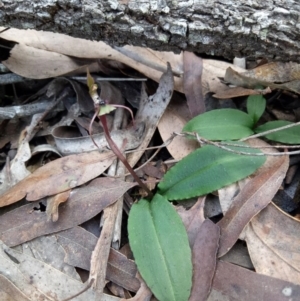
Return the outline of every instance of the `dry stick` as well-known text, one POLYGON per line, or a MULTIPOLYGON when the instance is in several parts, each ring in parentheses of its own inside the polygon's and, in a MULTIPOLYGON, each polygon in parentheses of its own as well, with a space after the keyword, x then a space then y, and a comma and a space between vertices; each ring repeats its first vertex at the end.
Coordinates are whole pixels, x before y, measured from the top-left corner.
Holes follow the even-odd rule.
MULTIPOLYGON (((92 254, 90 276, 89 281, 95 280, 92 287, 102 292, 106 284, 106 272, 111 243, 113 238, 114 230, 116 224, 118 213, 122 209, 123 205, 123 198, 119 198, 115 203, 108 207, 104 211, 103 218, 104 220, 100 236, 98 240, 95 248, 92 254)), ((124 174, 124 166, 119 165, 117 172, 118 175, 124 174)))
POLYGON ((238 140, 241 141, 245 141, 249 139, 256 138, 267 135, 268 134, 276 132, 293 127, 299 125, 300 125, 300 122, 298 122, 296 123, 291 124, 284 126, 282 126, 282 127, 270 130, 257 134, 238 140))
MULTIPOLYGON (((237 151, 227 147, 225 146, 230 146, 250 148, 267 148, 265 147, 255 147, 242 145, 232 144, 234 143, 215 142, 211 141, 199 136, 197 133, 186 132, 184 133, 179 133, 181 134, 176 133, 176 135, 183 136, 194 136, 198 142, 202 145, 202 144, 206 144, 213 145, 219 148, 226 150, 226 151, 242 155, 258 156, 262 156, 266 155, 271 156, 280 156, 293 155, 300 154, 300 150, 296 151, 287 152, 281 153, 254 153, 239 151, 237 151)), ((283 146, 276 146, 276 148, 286 148, 290 147, 285 145, 283 146)), ((292 148, 300 148, 300 144, 299 146, 292 146, 292 148)), ((247 139, 245 138, 241 140, 238 141, 243 141, 247 139)), ((254 135, 250 138, 256 137, 256 135, 254 135)), ((266 135, 265 132, 263 133, 260 134, 266 135)), ((279 131, 279 129, 276 129, 276 131, 279 131)), ((246 137, 248 139, 251 137, 246 137)), ((280 130, 283 129, 281 127, 280 130)))
MULTIPOLYGON (((112 243, 112 247, 116 249, 119 249, 121 238, 121 226, 122 222, 123 204, 123 196, 112 206, 118 206, 118 209, 114 229, 112 229, 113 233, 112 243), (121 203, 119 204, 116 203, 121 203)), ((113 164, 110 167, 108 171, 108 176, 117 176, 123 180, 125 180, 125 176, 124 174, 125 172, 124 165, 120 164, 118 160, 115 160, 113 164)), ((113 130, 117 130, 121 128, 122 128, 122 124, 124 119, 124 110, 123 110, 119 108, 115 112, 113 127, 113 130)), ((106 210, 108 210, 109 209, 104 209, 104 213, 101 220, 100 224, 101 226, 103 225, 102 221, 105 220, 106 216, 106 210)))
POLYGON ((66 301, 75 300, 73 299, 79 296, 89 289, 92 285, 94 280, 92 280, 86 287, 79 292, 74 295, 71 296, 60 301, 66 301))

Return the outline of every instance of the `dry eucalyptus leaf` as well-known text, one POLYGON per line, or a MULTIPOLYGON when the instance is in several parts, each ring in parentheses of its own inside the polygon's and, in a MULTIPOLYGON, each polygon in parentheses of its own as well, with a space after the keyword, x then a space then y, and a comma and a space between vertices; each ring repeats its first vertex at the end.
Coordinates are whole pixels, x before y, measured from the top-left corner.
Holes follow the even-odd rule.
MULTIPOLYGON (((0 241, 0 274, 6 277, 30 300, 53 300, 53 294, 57 300, 64 299, 73 295, 84 289, 87 286, 81 282, 70 277, 64 273, 30 256, 25 255, 7 247, 0 241)), ((120 299, 110 296, 108 296, 90 289, 75 298, 77 301, 94 300, 116 301, 120 299)))
POLYGON ((29 297, 28 295, 28 299, 22 292, 22 291, 17 288, 14 283, 1 274, 0 276, 0 300, 11 301, 30 301, 29 297))
POLYGON ((281 89, 288 90, 293 92, 300 93, 300 64, 295 63, 291 62, 287 63, 277 62, 274 62, 259 66, 256 68, 245 72, 239 73, 235 71, 230 67, 226 70, 225 78, 225 82, 226 81, 237 86, 242 86, 246 88, 254 88, 257 86, 262 86, 269 87, 273 89, 281 89))
POLYGON ((65 252, 65 256, 64 261, 70 265, 86 270, 90 270, 90 261, 92 252, 94 249, 98 238, 90 232, 81 227, 77 226, 54 234, 56 237, 59 244, 61 245, 65 252))
MULTIPOLYGON (((158 129, 163 141, 169 139, 174 132, 180 133, 186 122, 190 119, 189 112, 186 102, 179 102, 174 100, 169 105, 161 119, 158 125, 158 129)), ((193 139, 189 139, 183 136, 176 136, 171 143, 167 145, 167 149, 175 160, 179 160, 186 156, 190 153, 195 150, 199 147, 199 143, 193 139)))
POLYGON ((216 268, 218 247, 219 246, 220 230, 218 226, 208 219, 202 223, 202 224, 198 234, 195 240, 192 251, 193 273, 193 281, 191 293, 189 301, 206 301, 209 294, 211 290, 212 283, 216 268))
MULTIPOLYGON (((65 262, 73 266, 83 268, 81 269, 90 270, 90 261, 92 252, 97 242, 97 237, 80 227, 75 227, 55 234, 58 241, 65 251, 65 262)), ((128 259, 126 256, 111 248, 107 266, 106 279, 113 282, 130 291, 135 292, 139 289, 140 284, 136 277, 137 268, 133 260, 128 259)))
POLYGON ((264 172, 259 173, 246 184, 234 199, 229 209, 223 218, 218 224, 220 227, 221 232, 219 252, 218 256, 220 257, 227 253, 237 240, 240 234, 253 217, 269 204, 281 185, 289 166, 289 160, 287 156, 282 156, 280 157, 273 157, 274 159, 273 166, 264 172))
MULTIPOLYGON (((93 142, 90 136, 82 136, 80 132, 75 128, 71 126, 60 126, 55 128, 52 132, 52 136, 54 137, 55 143, 58 149, 62 154, 66 155, 75 154, 92 151, 98 149, 93 142)), ((110 133, 111 137, 115 143, 119 148, 125 148, 125 150, 131 150, 137 148, 141 143, 141 139, 144 133, 145 127, 144 123, 143 122, 136 124, 136 126, 128 129, 120 130, 112 130, 110 133), (127 143, 124 146, 124 141, 127 143)), ((106 139, 104 133, 92 134, 93 139, 101 150, 105 150, 109 147, 106 139)))
POLYGON ((187 231, 188 236, 189 240, 190 246, 193 247, 196 237, 201 227, 201 226, 205 219, 204 214, 204 209, 206 196, 202 197, 199 197, 196 203, 188 210, 181 206, 176 208, 177 213, 179 214, 182 220, 187 231))
POLYGON ((291 281, 300 284, 300 251, 300 240, 299 238, 300 224, 298 220, 293 218, 282 211, 272 203, 270 204, 251 221, 251 229, 247 229, 245 233, 250 255, 257 272, 267 275, 271 275, 278 278, 291 281), (257 252, 257 247, 258 243, 261 244, 261 252, 266 252, 274 257, 275 261, 264 258, 257 252), (252 248, 252 240, 249 234, 248 230, 254 233, 256 237, 255 241, 252 248))
POLYGON ((45 50, 27 46, 23 44, 16 44, 10 52, 10 57, 5 61, 2 62, 7 68, 15 73, 23 76, 29 78, 40 79, 49 78, 57 76, 62 76, 67 74, 82 67, 88 67, 90 62, 86 61, 76 60, 70 57, 63 54, 45 50))
POLYGON ((300 299, 300 286, 293 283, 262 275, 256 273, 229 263, 218 261, 216 272, 213 282, 212 291, 207 301, 250 301, 295 301, 300 299))
POLYGON ((251 222, 245 229, 243 233, 247 245, 251 260, 255 269, 257 273, 277 278, 283 280, 292 282, 299 285, 300 283, 300 271, 294 265, 287 262, 270 246, 265 244, 264 238, 260 238, 254 231, 251 222))
POLYGON ((268 86, 267 88, 262 90, 248 89, 241 87, 232 87, 234 88, 229 88, 220 92, 216 93, 213 95, 215 98, 222 99, 226 99, 244 96, 255 95, 264 95, 268 93, 271 93, 271 90, 268 86))
MULTIPOLYGON (((22 74, 27 77, 42 78, 53 77, 75 70, 81 70, 83 74, 85 70, 80 67, 92 62, 88 60, 102 59, 114 61, 127 65, 140 72, 146 76, 158 82, 162 74, 166 69, 167 62, 170 62, 173 71, 176 75, 174 78, 174 89, 183 93, 183 82, 182 78, 183 70, 183 53, 177 54, 170 52, 162 52, 156 51, 146 48, 132 46, 118 47, 113 48, 103 42, 99 42, 75 38, 66 35, 44 31, 28 30, 21 30, 12 28, 0 34, 1 38, 19 43, 8 60, 2 63, 10 66, 11 70, 17 74, 22 74), (36 67, 36 57, 32 55, 32 51, 37 53, 39 58, 38 69, 36 67), (89 59, 81 61, 74 60, 74 58, 89 59), (56 71, 55 66, 59 68, 56 71)), ((241 73, 244 70, 231 64, 214 60, 203 60, 203 74, 202 78, 203 94, 210 92, 219 92, 227 87, 219 81, 218 77, 223 77, 226 69, 230 66, 241 73)), ((5 27, 0 27, 1 31, 5 27)))
POLYGON ((224 91, 228 90, 228 86, 221 82, 219 78, 223 78, 226 71, 229 67, 238 72, 244 72, 245 70, 230 63, 217 60, 214 60, 204 59, 203 62, 202 83, 203 95, 208 94, 206 93, 212 92, 220 94, 224 91))
POLYGON ((18 201, 25 197, 30 201, 37 200, 47 196, 62 192, 81 185, 98 176, 108 168, 114 160, 115 156, 112 152, 100 153, 97 150, 92 152, 73 155, 57 159, 43 166, 4 193, 0 198, 0 207, 8 205, 18 201))
POLYGON ((136 115, 136 120, 137 124, 141 122, 145 122, 145 131, 142 142, 139 147, 136 152, 128 154, 127 159, 130 165, 134 166, 142 156, 143 152, 137 151, 141 149, 147 148, 154 134, 158 124, 170 101, 173 93, 174 86, 174 82, 171 68, 168 63, 168 68, 167 72, 162 75, 159 82, 159 85, 155 94, 151 96, 147 96, 145 91, 145 87, 143 85, 142 98, 139 109, 136 115))
POLYGON ((0 239, 8 245, 13 246, 20 244, 42 235, 54 233, 63 230, 79 225, 95 216, 105 208, 115 202, 120 197, 130 188, 134 187, 137 183, 131 183, 111 178, 97 178, 85 187, 81 187, 72 193, 69 199, 59 207, 59 213, 60 217, 56 223, 48 220, 46 212, 37 210, 38 205, 35 203, 31 203, 18 208, 2 215, 0 221, 0 239))
POLYGON ((183 79, 184 93, 185 93, 191 117, 194 117, 206 111, 204 99, 204 96, 202 92, 202 78, 203 62, 201 58, 197 56, 192 52, 184 51, 183 54, 183 66, 184 72, 183 79))
POLYGON ((58 242, 54 235, 50 235, 46 236, 42 236, 34 239, 26 243, 22 244, 23 253, 26 255, 31 256, 41 261, 42 261, 56 269, 77 280, 80 281, 80 277, 76 271, 74 266, 70 265, 64 261, 65 256, 65 252, 58 242))

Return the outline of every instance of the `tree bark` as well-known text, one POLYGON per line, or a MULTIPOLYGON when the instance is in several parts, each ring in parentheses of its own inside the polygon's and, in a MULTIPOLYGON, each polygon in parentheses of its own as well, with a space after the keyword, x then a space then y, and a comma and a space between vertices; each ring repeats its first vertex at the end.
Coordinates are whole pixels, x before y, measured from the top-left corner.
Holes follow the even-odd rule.
POLYGON ((127 44, 149 47, 158 50, 171 50, 176 52, 184 49, 203 54, 218 56, 231 59, 235 56, 253 58, 264 57, 271 60, 292 61, 300 61, 299 55, 300 45, 300 5, 298 0, 242 0, 238 1, 212 0, 73 0, 20 0, 16 1, 6 0, 0 0, 0 25, 26 29, 26 28, 58 32, 81 38, 105 41, 112 46, 121 46, 127 44))

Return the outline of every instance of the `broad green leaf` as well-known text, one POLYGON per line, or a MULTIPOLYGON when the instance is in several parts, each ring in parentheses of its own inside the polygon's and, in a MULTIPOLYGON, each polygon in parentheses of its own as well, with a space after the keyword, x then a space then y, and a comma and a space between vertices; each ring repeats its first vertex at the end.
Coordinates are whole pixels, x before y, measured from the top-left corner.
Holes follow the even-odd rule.
MULTIPOLYGON (((184 158, 168 171, 158 186, 159 190, 158 192, 169 200, 180 200, 202 195, 206 194, 244 178, 251 174, 265 162, 265 156, 260 156, 242 155, 230 152, 211 145, 206 145, 190 154, 184 158)), ((256 153, 261 153, 260 150, 249 148, 235 146, 230 148, 237 151, 256 153)))
POLYGON ((266 99, 261 95, 252 95, 247 98, 247 111, 250 116, 253 120, 253 123, 256 124, 259 119, 262 115, 266 107, 266 99))
MULTIPOLYGON (((264 136, 265 137, 270 140, 288 144, 300 144, 300 125, 269 134, 264 136)), ((282 127, 290 124, 294 124, 292 122, 281 120, 277 120, 279 121, 274 121, 268 122, 256 128, 255 131, 257 133, 262 133, 262 132, 282 127)))
POLYGON ((191 252, 186 231, 181 219, 171 204, 165 198, 158 194, 156 194, 151 202, 144 199, 133 205, 130 211, 128 223, 129 242, 139 271, 145 281, 158 300, 163 301, 187 301, 189 296, 192 283, 192 273, 191 252))
POLYGON ((116 108, 116 107, 109 105, 101 105, 100 107, 100 111, 98 115, 100 116, 105 115, 115 110, 116 108))
POLYGON ((184 126, 183 131, 188 132, 196 132, 200 136, 210 140, 235 140, 249 136, 254 133, 251 128, 253 127, 253 121, 251 117, 244 112, 238 110, 232 109, 220 109, 216 110, 213 110, 200 115, 192 119, 184 126))

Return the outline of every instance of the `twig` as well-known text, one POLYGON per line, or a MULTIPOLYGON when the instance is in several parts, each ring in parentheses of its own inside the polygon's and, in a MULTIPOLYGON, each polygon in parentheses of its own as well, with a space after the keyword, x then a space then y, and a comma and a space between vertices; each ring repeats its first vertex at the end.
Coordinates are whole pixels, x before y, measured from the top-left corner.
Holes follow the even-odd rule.
POLYGON ((94 279, 93 279, 87 284, 88 285, 79 292, 74 295, 60 301, 67 301, 74 300, 74 298, 75 298, 82 294, 89 289, 92 285, 94 281, 94 279))
POLYGON ((268 134, 276 132, 293 127, 299 125, 300 125, 300 122, 296 122, 298 123, 294 123, 284 126, 282 126, 282 127, 270 130, 257 134, 250 136, 244 138, 239 140, 240 141, 245 141, 249 139, 256 138, 267 135, 268 134))
MULTIPOLYGON (((197 133, 193 133, 187 132, 179 135, 194 136, 201 145, 206 144, 213 145, 219 148, 226 150, 226 151, 242 155, 255 156, 282 156, 300 154, 300 150, 296 151, 280 153, 268 153, 264 152, 260 153, 253 153, 241 151, 237 151, 230 148, 224 145, 223 142, 215 142, 211 141, 199 136, 197 133)), ((237 147, 244 147, 244 145, 232 144, 232 146, 237 147)), ((248 148, 257 148, 255 147, 251 147, 251 146, 248 148)))

